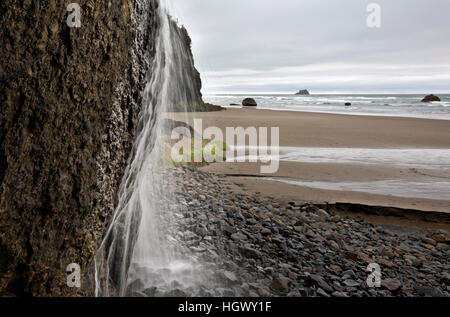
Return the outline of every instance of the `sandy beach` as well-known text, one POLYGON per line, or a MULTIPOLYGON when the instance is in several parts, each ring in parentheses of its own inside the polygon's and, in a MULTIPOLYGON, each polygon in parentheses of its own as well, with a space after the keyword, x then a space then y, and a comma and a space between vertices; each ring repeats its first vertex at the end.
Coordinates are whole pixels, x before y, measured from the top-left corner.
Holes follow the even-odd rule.
POLYGON ((301 200, 319 203, 332 203, 341 202, 381 206, 386 206, 427 211, 450 212, 450 202, 444 188, 438 188, 439 192, 435 193, 428 187, 450 181, 450 166, 445 165, 439 168, 427 166, 426 159, 415 167, 415 157, 405 157, 409 164, 393 164, 383 161, 376 162, 377 150, 413 150, 412 154, 429 153, 436 149, 445 150, 450 149, 450 122, 445 120, 437 120, 395 117, 359 116, 300 112, 260 110, 250 109, 228 109, 219 113, 192 113, 186 118, 184 114, 171 114, 175 120, 187 121, 192 125, 194 118, 203 119, 203 129, 213 125, 225 131, 226 127, 280 127, 280 147, 296 148, 301 154, 303 147, 309 151, 329 149, 345 150, 342 155, 357 155, 359 150, 372 151, 375 161, 368 164, 362 160, 350 161, 341 160, 340 152, 332 159, 314 162, 314 155, 309 161, 281 160, 278 172, 272 175, 260 174, 260 163, 216 163, 202 168, 207 171, 228 176, 229 181, 236 184, 236 190, 248 193, 258 193, 286 200, 301 200), (411 186, 414 182, 431 192, 429 199, 420 193, 420 187, 414 193, 411 186), (382 187, 387 184, 392 187, 391 181, 399 183, 398 188, 382 187))

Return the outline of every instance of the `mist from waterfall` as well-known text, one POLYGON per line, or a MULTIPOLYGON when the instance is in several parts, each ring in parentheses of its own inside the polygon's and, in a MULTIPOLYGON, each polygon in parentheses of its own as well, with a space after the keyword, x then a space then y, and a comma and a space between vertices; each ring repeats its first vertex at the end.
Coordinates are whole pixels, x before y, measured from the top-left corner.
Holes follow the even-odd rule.
MULTIPOLYGON (((202 278, 199 264, 186 249, 180 248, 173 237, 177 231, 175 218, 187 207, 178 201, 175 196, 177 185, 166 168, 158 163, 164 149, 162 140, 163 118, 169 106, 174 104, 187 105, 193 102, 194 85, 186 72, 184 65, 193 64, 192 55, 182 46, 180 29, 175 22, 171 19, 167 1, 163 0, 144 0, 140 2, 145 11, 151 7, 156 13, 157 27, 154 49, 149 72, 141 110, 138 120, 135 141, 119 194, 119 202, 110 227, 95 257, 96 296, 156 296, 169 293, 175 283, 185 289, 194 287, 202 278)), ((138 21, 138 33, 143 23, 138 21)))

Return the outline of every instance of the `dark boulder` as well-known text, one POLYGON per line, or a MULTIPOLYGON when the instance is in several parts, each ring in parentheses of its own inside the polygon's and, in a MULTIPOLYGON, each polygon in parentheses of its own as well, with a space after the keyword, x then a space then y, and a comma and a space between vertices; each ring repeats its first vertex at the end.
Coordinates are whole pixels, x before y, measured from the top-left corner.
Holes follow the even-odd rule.
POLYGON ((247 98, 243 100, 242 105, 245 107, 257 107, 257 105, 256 101, 252 98, 247 98))
POLYGON ((423 102, 437 102, 441 101, 439 97, 432 94, 431 95, 427 95, 422 101, 423 102))
POLYGON ((349 102, 345 103, 345 106, 349 106, 353 105, 349 102))

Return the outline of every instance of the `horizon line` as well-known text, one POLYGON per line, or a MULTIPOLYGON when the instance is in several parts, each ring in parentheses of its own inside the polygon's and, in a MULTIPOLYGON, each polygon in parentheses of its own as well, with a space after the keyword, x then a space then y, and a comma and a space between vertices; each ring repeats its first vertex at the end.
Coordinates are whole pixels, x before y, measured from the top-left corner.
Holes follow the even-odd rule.
MULTIPOLYGON (((424 95, 435 94, 450 95, 450 92, 435 92, 437 91, 431 92, 344 92, 339 92, 309 92, 310 96, 317 95, 424 95)), ((243 92, 237 91, 239 92, 202 92, 203 95, 251 95, 276 95, 274 94, 281 95, 297 95, 296 93, 284 92, 249 92, 241 91, 243 92)), ((301 96, 308 96, 308 95, 298 95, 301 96)))

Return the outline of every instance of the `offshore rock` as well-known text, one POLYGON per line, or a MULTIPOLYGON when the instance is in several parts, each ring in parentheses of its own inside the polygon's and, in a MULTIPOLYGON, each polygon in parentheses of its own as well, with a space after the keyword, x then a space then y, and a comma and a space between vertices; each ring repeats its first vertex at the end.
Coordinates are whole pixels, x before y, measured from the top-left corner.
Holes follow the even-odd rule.
POLYGON ((298 95, 310 95, 309 91, 305 89, 304 90, 300 90, 295 94, 298 95))
POLYGON ((441 101, 439 97, 432 94, 430 95, 425 96, 423 100, 421 101, 424 102, 437 102, 441 101))

